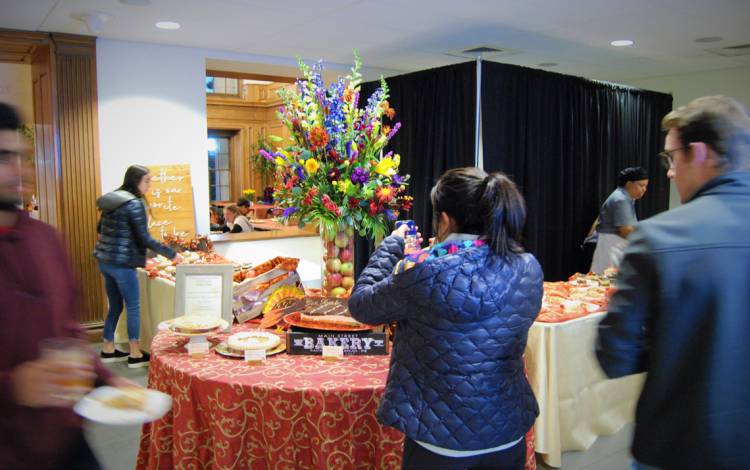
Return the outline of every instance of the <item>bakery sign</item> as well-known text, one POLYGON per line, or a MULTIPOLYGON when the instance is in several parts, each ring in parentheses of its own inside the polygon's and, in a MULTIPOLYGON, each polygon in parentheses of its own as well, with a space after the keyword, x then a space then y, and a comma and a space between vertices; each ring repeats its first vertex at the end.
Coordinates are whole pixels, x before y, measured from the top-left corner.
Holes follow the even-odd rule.
POLYGON ((344 355, 388 355, 388 349, 387 334, 383 333, 343 332, 301 332, 289 331, 287 335, 287 353, 293 355, 323 355, 323 346, 342 346, 344 355))

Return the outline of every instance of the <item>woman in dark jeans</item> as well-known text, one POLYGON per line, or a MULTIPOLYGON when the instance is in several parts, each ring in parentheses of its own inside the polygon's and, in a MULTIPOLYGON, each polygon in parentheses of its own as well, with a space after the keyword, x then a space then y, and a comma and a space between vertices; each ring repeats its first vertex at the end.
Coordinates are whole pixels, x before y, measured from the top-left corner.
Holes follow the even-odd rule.
POLYGON ((487 174, 478 168, 462 168, 449 171, 442 176, 431 193, 437 243, 428 249, 404 256, 404 226, 387 237, 373 255, 354 288, 348 307, 355 319, 370 325, 397 321, 387 385, 378 411, 379 421, 405 433, 403 468, 463 469, 468 468, 523 469, 526 455, 525 436, 538 414, 537 402, 525 377, 523 357, 528 331, 541 307, 543 273, 535 258, 523 250, 520 240, 525 218, 525 204, 514 183, 500 173, 487 174))
POLYGON ((97 205, 102 212, 98 227, 99 236, 94 253, 104 278, 109 307, 104 326, 103 337, 104 341, 101 356, 103 362, 112 362, 127 361, 130 368, 135 368, 148 366, 150 358, 149 354, 141 351, 139 342, 140 328, 140 295, 136 268, 145 266, 147 248, 178 262, 183 260, 178 253, 158 242, 149 233, 145 196, 150 189, 151 177, 147 168, 134 164, 127 169, 122 186, 117 190, 98 198, 97 205), (123 305, 123 299, 127 310, 127 326, 129 341, 129 354, 115 349, 114 333, 123 305))

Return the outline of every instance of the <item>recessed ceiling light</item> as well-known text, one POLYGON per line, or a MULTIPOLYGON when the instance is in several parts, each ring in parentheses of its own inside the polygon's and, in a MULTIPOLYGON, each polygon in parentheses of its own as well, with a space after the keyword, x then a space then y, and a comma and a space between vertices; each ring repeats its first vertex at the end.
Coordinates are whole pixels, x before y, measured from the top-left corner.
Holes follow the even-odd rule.
POLYGON ((180 28, 181 26, 179 23, 171 21, 160 21, 155 24, 157 28, 168 30, 175 30, 180 28))
POLYGON ((119 0, 120 2, 121 3, 132 6, 145 6, 149 4, 151 0, 119 0))
POLYGON ((634 41, 630 40, 616 40, 611 42, 611 45, 617 47, 621 47, 630 46, 634 44, 634 41))
POLYGON ((538 64, 538 66, 543 67, 553 67, 558 65, 558 63, 552 62, 546 62, 538 64))
POLYGON ((718 42, 723 40, 723 37, 713 36, 709 37, 703 37, 695 39, 695 42, 700 43, 711 43, 718 42))

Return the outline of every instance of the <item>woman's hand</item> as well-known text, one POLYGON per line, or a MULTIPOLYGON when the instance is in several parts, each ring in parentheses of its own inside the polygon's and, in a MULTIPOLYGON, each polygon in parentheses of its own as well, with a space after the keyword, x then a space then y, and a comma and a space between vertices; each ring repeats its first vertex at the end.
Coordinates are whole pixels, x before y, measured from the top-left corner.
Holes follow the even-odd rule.
MULTIPOLYGON (((405 239, 408 228, 406 225, 402 225, 392 232, 391 235, 402 239, 405 239)), ((420 247, 423 243, 423 239, 421 233, 422 232, 417 232, 417 239, 419 243, 420 247)))
POLYGON ((394 236, 403 239, 405 238, 408 227, 404 224, 394 230, 391 234, 391 236, 394 236))

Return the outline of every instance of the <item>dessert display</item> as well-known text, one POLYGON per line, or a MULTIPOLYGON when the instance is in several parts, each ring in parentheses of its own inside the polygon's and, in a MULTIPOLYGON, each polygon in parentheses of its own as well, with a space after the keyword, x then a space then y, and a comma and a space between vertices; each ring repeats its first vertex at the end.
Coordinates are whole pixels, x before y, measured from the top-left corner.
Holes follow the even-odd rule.
POLYGON ((265 312, 280 308, 285 308, 299 303, 304 296, 299 275, 296 270, 300 260, 296 258, 276 257, 247 270, 246 278, 233 288, 233 311, 238 322, 244 322, 259 316, 265 312))
POLYGON ((186 239, 180 236, 173 234, 165 234, 162 238, 162 242, 166 245, 178 251, 197 251, 209 253, 213 251, 213 242, 205 235, 196 236, 195 238, 186 239))
POLYGON ((277 347, 281 342, 278 335, 270 333, 258 331, 253 331, 251 332, 242 332, 231 335, 227 340, 226 343, 229 349, 233 352, 242 353, 247 350, 253 350, 260 349, 271 350, 277 347))
POLYGON ((544 282, 544 294, 541 311, 536 321, 542 322, 561 322, 585 316, 592 313, 606 312, 609 299, 615 290, 612 286, 616 272, 601 276, 592 274, 582 274, 578 273, 570 277, 567 282, 544 282))
POLYGON ((222 321, 219 317, 193 316, 184 315, 174 319, 171 323, 171 327, 175 332, 187 334, 197 334, 209 332, 214 329, 220 326, 222 321))
POLYGON ((339 298, 313 297, 314 298, 307 297, 304 310, 292 313, 284 317, 284 321, 291 326, 310 329, 329 331, 365 330, 372 329, 372 327, 364 324, 351 317, 347 305, 347 300, 339 298))
MULTIPOLYGON (((148 259, 144 268, 151 279, 158 277, 172 282, 176 282, 176 264, 171 260, 161 255, 148 259)), ((183 260, 183 264, 232 264, 232 262, 218 254, 213 252, 185 251, 181 253, 183 260)))

